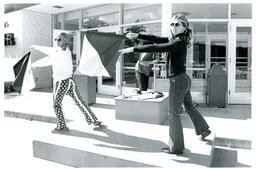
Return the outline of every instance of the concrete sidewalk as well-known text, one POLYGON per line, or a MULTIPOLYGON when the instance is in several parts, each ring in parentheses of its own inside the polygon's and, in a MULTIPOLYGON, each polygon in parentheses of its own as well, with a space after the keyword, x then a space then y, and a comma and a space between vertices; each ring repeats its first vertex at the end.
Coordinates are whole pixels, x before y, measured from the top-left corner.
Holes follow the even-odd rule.
POLYGON ((218 141, 213 143, 213 133, 206 142, 199 141, 195 133, 191 122, 186 114, 181 115, 184 130, 185 148, 184 154, 178 156, 165 154, 161 152, 161 148, 166 147, 168 142, 168 122, 164 125, 159 125, 119 120, 115 120, 115 102, 112 96, 97 95, 96 104, 90 106, 95 113, 108 127, 102 131, 94 131, 91 126, 87 125, 82 114, 74 104, 70 97, 65 97, 63 102, 66 118, 69 119, 68 125, 71 131, 63 135, 50 133, 55 126, 55 115, 52 108, 52 94, 45 92, 29 92, 28 94, 21 96, 13 94, 5 95, 4 105, 5 117, 1 123, 4 128, 9 128, 5 132, 5 161, 9 167, 15 165, 27 167, 29 166, 38 168, 38 165, 48 167, 97 167, 147 167, 182 168, 218 166, 214 159, 221 156, 213 154, 214 146, 218 147, 219 152, 233 152, 229 161, 224 160, 226 166, 233 167, 248 167, 253 166, 251 146, 252 134, 251 113, 251 109, 249 105, 230 105, 225 108, 207 107, 202 106, 198 108, 202 113, 209 124, 218 141), (10 163, 17 158, 25 158, 19 163, 10 163), (8 118, 6 117, 15 117, 19 119, 8 118))

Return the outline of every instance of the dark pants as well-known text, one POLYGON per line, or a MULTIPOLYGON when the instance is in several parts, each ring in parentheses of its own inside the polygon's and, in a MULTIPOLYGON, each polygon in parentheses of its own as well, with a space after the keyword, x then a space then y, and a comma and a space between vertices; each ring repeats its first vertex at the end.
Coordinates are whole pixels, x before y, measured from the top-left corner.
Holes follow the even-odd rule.
POLYGON ((142 91, 147 91, 148 87, 149 80, 149 76, 146 75, 140 72, 136 71, 135 72, 136 77, 139 87, 139 89, 142 91))
POLYGON ((184 104, 185 109, 189 116, 192 121, 193 125, 194 125, 196 134, 198 135, 207 130, 209 127, 208 125, 202 116, 194 106, 192 103, 191 92, 190 94, 191 81, 190 77, 185 73, 178 75, 170 78, 169 103, 169 134, 170 138, 169 142, 170 150, 173 151, 180 151, 184 149, 184 143, 183 132, 180 115, 180 112, 182 104, 184 104))

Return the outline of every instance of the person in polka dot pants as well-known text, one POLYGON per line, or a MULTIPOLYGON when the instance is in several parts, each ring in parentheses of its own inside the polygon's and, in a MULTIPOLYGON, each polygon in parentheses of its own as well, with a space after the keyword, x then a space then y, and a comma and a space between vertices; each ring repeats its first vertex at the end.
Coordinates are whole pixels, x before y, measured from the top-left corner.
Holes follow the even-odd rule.
MULTIPOLYGON (((88 125, 93 124, 97 127, 102 127, 101 123, 96 116, 92 111, 88 105, 83 99, 80 95, 79 91, 75 82, 72 77, 73 75, 73 68, 71 51, 69 50, 70 38, 68 34, 63 32, 59 34, 55 40, 57 43, 57 47, 50 47, 31 45, 30 48, 32 50, 38 50, 48 55, 47 60, 48 65, 52 65, 53 77, 54 81, 53 98, 53 105, 54 109, 57 119, 57 126, 53 131, 69 131, 68 127, 67 127, 65 119, 62 108, 62 102, 65 95, 71 96, 74 101, 84 115, 88 125)), ((39 61, 32 64, 32 67, 38 67, 47 66, 45 59, 42 64, 39 59, 39 61)))

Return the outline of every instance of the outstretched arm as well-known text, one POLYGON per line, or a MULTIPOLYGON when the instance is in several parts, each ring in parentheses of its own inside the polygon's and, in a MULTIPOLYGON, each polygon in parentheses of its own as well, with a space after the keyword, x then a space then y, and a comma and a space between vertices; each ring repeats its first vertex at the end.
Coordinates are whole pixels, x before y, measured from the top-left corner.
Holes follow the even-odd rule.
MULTIPOLYGON (((44 57, 32 63, 31 66, 32 68, 39 67, 43 67, 52 65, 51 58, 49 57, 44 57)), ((52 47, 48 47, 35 45, 31 45, 30 48, 32 50, 36 50, 40 51, 48 56, 52 55, 54 51, 52 47)))
POLYGON ((171 40, 167 43, 156 44, 150 45, 144 45, 133 47, 128 48, 120 50, 118 51, 122 54, 127 53, 138 52, 142 53, 143 52, 149 53, 162 52, 170 52, 168 51, 172 50, 178 46, 176 45, 181 45, 183 42, 186 47, 186 42, 182 41, 182 39, 178 38, 174 39, 176 40, 171 40))
POLYGON ((49 56, 52 55, 53 55, 54 51, 54 48, 52 47, 41 46, 35 45, 31 45, 30 48, 32 50, 36 50, 40 51, 45 54, 49 56))
POLYGON ((127 48, 119 50, 119 51, 121 54, 130 53, 134 52, 134 47, 131 47, 127 48))
POLYGON ((126 36, 126 38, 131 39, 139 38, 140 39, 150 41, 156 43, 167 43, 169 41, 167 37, 161 37, 153 35, 147 35, 135 33, 128 33, 126 36))
POLYGON ((168 41, 169 41, 167 37, 162 37, 153 35, 149 35, 139 34, 138 37, 140 39, 150 41, 156 43, 168 43, 168 41))
POLYGON ((50 57, 45 57, 43 58, 38 60, 32 63, 31 66, 32 68, 39 67, 43 67, 52 65, 52 63, 50 57))
POLYGON ((133 52, 145 52, 149 53, 160 52, 169 52, 174 49, 181 45, 185 47, 186 46, 186 42, 181 38, 177 38, 172 40, 171 40, 167 43, 156 44, 150 45, 146 45, 138 46, 134 47, 133 52))

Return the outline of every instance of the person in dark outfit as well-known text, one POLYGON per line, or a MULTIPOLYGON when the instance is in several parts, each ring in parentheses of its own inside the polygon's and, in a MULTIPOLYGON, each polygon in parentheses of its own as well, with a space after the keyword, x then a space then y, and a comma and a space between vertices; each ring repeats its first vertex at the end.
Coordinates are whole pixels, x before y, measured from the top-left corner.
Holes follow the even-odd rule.
POLYGON ((159 62, 156 60, 154 60, 154 55, 151 53, 141 53, 137 62, 136 61, 135 70, 135 74, 138 84, 139 88, 140 89, 136 92, 140 94, 142 90, 143 91, 147 91, 149 82, 149 78, 153 64, 159 62))
POLYGON ((157 44, 151 45, 146 45, 127 48, 119 51, 122 53, 139 52, 152 52, 150 53, 159 52, 168 52, 167 59, 167 75, 169 79, 169 134, 169 148, 163 148, 162 151, 171 154, 182 154, 184 149, 184 141, 183 132, 180 115, 180 110, 183 104, 188 114, 194 125, 196 134, 200 136, 201 140, 204 140, 211 132, 207 123, 199 112, 192 103, 192 99, 190 90, 191 86, 191 81, 190 77, 186 73, 186 63, 187 47, 190 45, 191 31, 188 27, 189 25, 187 18, 182 14, 176 14, 171 20, 170 27, 171 25, 170 37, 161 37, 150 35, 146 35, 133 33, 129 33, 125 36, 130 39, 137 38, 153 42, 157 44))

